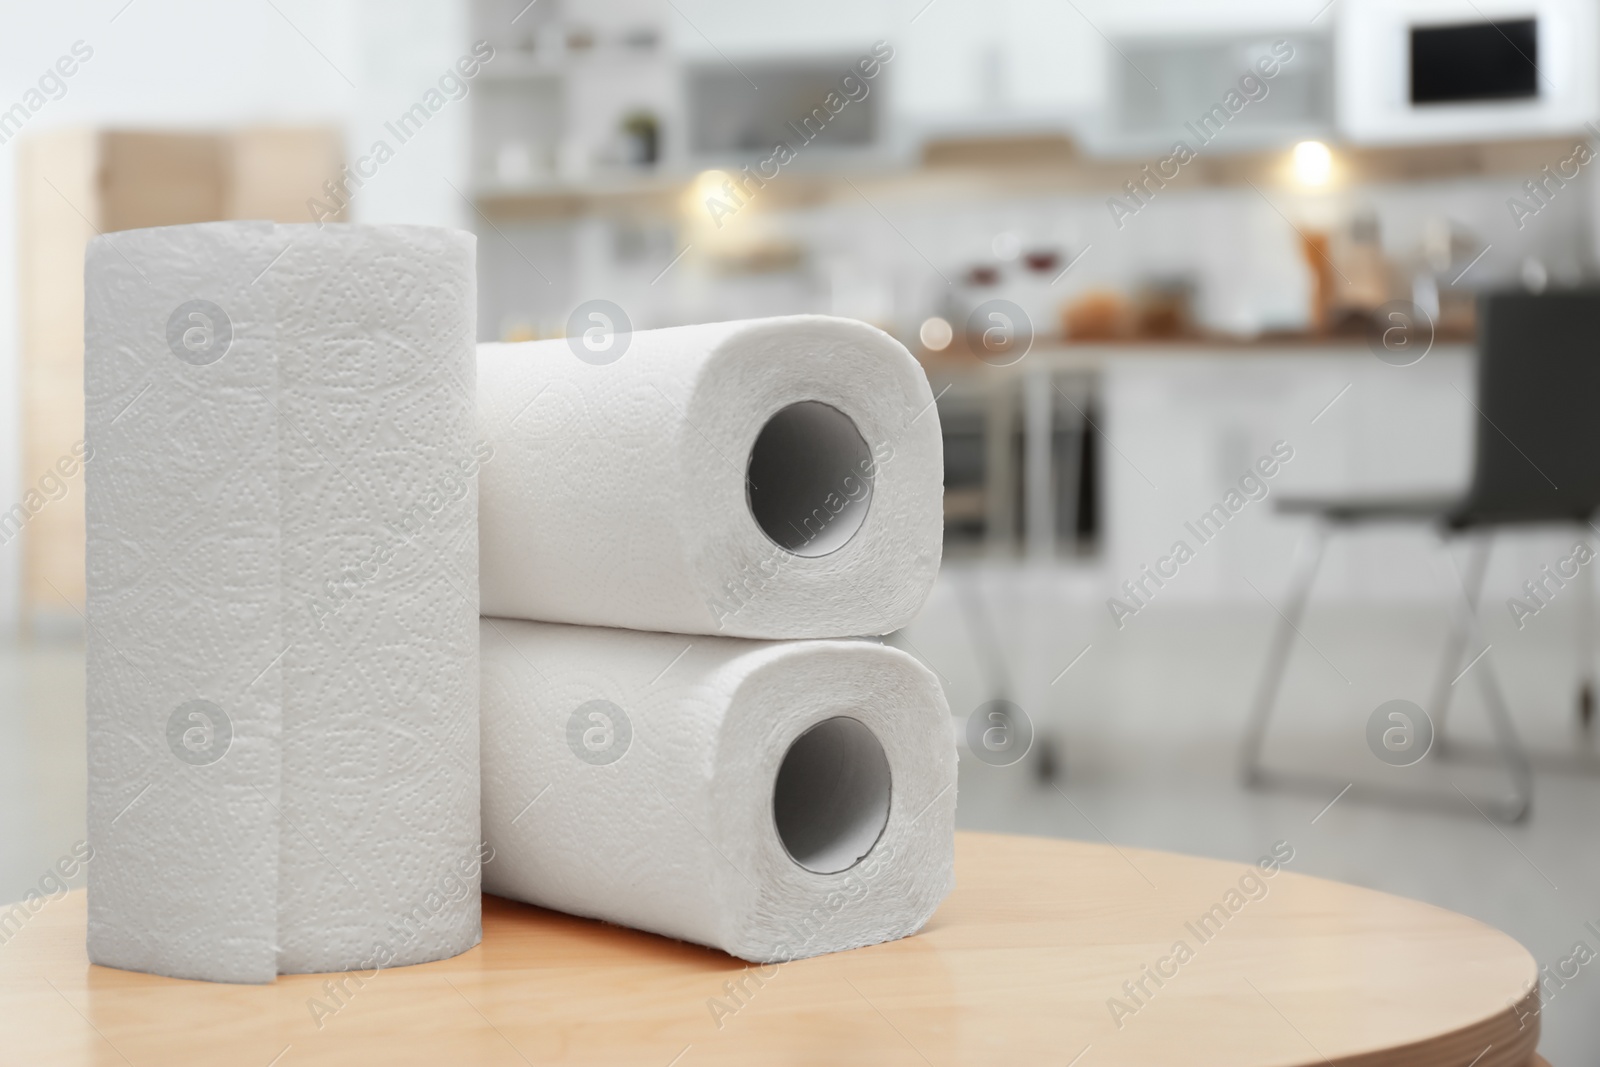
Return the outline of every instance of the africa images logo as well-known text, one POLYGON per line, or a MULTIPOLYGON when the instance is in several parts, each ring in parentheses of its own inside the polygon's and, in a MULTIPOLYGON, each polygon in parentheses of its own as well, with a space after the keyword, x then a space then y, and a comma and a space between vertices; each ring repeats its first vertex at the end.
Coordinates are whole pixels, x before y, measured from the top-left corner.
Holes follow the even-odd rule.
POLYGON ((231 719, 219 706, 209 700, 197 699, 187 702, 174 709, 167 722, 166 735, 170 750, 180 761, 192 766, 205 766, 216 762, 225 756, 231 745, 233 734, 231 719))
POLYGON ((194 299, 179 305, 170 315, 166 325, 166 336, 171 351, 181 360, 195 366, 209 365, 222 358, 231 346, 233 331, 230 318, 220 306, 208 300, 194 299))
POLYGON ((626 713, 615 703, 602 699, 593 699, 582 704, 573 711, 567 723, 566 734, 569 749, 583 762, 598 766, 608 765, 622 758, 630 746, 632 737, 631 722, 626 713))

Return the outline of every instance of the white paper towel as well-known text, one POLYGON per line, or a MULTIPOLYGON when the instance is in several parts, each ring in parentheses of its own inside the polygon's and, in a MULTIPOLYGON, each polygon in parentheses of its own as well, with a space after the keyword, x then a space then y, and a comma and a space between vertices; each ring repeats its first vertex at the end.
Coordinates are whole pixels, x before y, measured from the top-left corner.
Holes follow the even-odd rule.
POLYGON ((114 233, 91 242, 86 262, 86 424, 95 462, 87 467, 89 838, 97 854, 89 882, 89 955, 97 963, 190 978, 259 982, 281 973, 340 970, 439 959, 479 940, 475 472, 483 456, 474 450, 474 237, 427 227, 285 226, 246 221, 114 233))
POLYGON ((902 651, 861 640, 763 642, 488 619, 482 620, 483 823, 496 860, 485 872, 484 891, 705 944, 758 963, 804 957, 904 937, 920 929, 952 887, 956 754, 948 707, 933 674, 902 651))
POLYGON ((883 332, 857 321, 810 315, 645 331, 615 337, 609 363, 580 357, 581 339, 479 346, 479 430, 501 458, 481 481, 482 605, 486 615, 654 630, 766 638, 831 637, 887 633, 906 624, 920 609, 937 574, 942 544, 942 445, 937 411, 923 370, 904 347, 883 332))

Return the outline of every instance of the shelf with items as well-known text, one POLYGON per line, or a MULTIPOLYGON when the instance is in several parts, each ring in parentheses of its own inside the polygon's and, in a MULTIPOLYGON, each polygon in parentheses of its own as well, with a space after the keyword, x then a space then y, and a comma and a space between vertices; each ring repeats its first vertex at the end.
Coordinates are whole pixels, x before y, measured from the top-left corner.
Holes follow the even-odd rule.
POLYGON ((635 177, 646 178, 677 153, 679 76, 677 63, 665 46, 663 26, 668 9, 657 0, 606 0, 574 7, 550 0, 532 6, 512 0, 475 0, 475 34, 495 47, 495 62, 485 67, 485 80, 474 97, 472 123, 472 179, 481 200, 493 206, 504 203, 513 191, 524 200, 554 201, 561 206, 577 195, 592 196, 595 186, 625 186, 635 177))

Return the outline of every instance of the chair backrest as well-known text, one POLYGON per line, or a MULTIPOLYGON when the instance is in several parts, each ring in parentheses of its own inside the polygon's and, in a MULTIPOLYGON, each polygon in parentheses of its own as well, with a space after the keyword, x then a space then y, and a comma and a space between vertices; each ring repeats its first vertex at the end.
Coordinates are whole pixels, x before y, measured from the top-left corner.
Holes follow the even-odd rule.
POLYGON ((1509 292, 1484 295, 1478 305, 1478 387, 1474 466, 1471 483, 1459 518, 1463 523, 1586 520, 1600 507, 1600 288, 1536 294, 1509 292))

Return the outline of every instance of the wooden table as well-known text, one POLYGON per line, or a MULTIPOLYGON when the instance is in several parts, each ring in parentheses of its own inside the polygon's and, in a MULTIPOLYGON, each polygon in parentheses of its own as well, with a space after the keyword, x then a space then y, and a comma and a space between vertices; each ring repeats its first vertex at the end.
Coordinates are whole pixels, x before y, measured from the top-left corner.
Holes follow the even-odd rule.
POLYGON ((335 997, 325 990, 330 976, 291 976, 268 986, 233 986, 167 979, 87 965, 83 892, 47 904, 0 951, 0 1063, 177 1065, 434 1064, 636 1064, 651 1067, 798 1064, 1210 1065, 1303 1064, 1510 1067, 1533 1063, 1538 1027, 1535 960, 1515 940, 1477 921, 1414 901, 1283 871, 1233 898, 1249 865, 1088 843, 962 833, 957 846, 958 888, 921 935, 894 943, 770 968, 759 985, 739 962, 718 952, 486 897, 483 945, 448 961, 385 971, 335 997), (1216 904, 1228 915, 1197 932, 1195 923, 1216 904), (1182 962, 1170 954, 1179 940, 1191 950, 1182 962), (1157 987, 1146 966, 1168 973, 1157 987))

